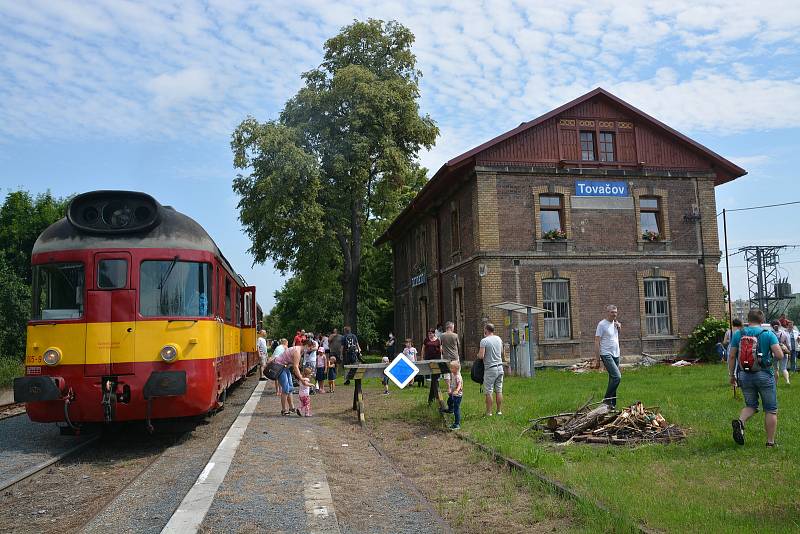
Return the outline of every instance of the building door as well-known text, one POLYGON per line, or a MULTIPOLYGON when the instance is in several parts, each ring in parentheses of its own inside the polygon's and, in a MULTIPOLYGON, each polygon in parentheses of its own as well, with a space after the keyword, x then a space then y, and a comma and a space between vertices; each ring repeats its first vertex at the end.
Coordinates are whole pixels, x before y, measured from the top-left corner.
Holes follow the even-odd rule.
POLYGON ((87 325, 87 340, 85 358, 85 376, 96 376, 133 374, 135 357, 136 302, 135 293, 130 284, 130 272, 131 258, 128 252, 106 252, 94 254, 94 280, 88 294, 92 316, 87 325))
POLYGON ((463 288, 455 288, 453 291, 453 303, 455 329, 460 335, 464 329, 464 320, 463 297, 463 288))
POLYGON ((453 303, 455 330, 459 337, 459 346, 462 353, 460 356, 463 360, 464 347, 463 347, 465 327, 464 322, 463 292, 463 288, 453 288, 453 303))

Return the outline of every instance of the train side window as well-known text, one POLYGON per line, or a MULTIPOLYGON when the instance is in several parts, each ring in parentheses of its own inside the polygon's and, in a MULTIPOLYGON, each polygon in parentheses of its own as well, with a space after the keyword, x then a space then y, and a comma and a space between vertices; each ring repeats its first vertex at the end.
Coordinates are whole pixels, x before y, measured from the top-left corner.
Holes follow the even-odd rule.
POLYGON ((233 321, 232 320, 231 291, 231 280, 226 275, 225 282, 225 320, 229 322, 233 321))
POLYGON ((214 302, 212 291, 212 281, 213 271, 211 265, 207 263, 167 260, 146 260, 140 264, 140 283, 139 287, 140 313, 146 317, 170 316, 175 317, 206 317, 212 314, 214 302))
POLYGON ((113 289, 124 288, 127 284, 127 278, 128 262, 124 259, 106 259, 98 262, 97 286, 101 289, 113 289))
POLYGON ((237 326, 241 326, 241 310, 240 293, 240 289, 237 285, 235 288, 235 322, 237 326))
POLYGON ((244 307, 243 311, 244 315, 244 325, 248 327, 252 327, 252 315, 251 311, 252 301, 252 294, 249 290, 243 293, 244 307))

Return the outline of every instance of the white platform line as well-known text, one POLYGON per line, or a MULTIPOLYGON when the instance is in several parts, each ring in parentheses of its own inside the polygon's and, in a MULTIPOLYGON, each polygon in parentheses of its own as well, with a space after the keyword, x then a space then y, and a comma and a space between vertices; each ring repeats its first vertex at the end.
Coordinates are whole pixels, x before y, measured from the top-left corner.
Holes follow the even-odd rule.
POLYGON ((249 399, 224 437, 207 464, 162 531, 162 534, 181 534, 197 532, 205 517, 212 503, 218 489, 225 477, 234 458, 237 449, 247 428, 264 390, 267 382, 261 380, 254 390, 249 399))
POLYGON ((306 441, 310 449, 314 451, 310 457, 311 461, 306 463, 304 473, 304 494, 308 525, 307 532, 317 534, 339 533, 340 531, 334 510, 332 497, 329 487, 323 463, 319 456, 322 452, 319 449, 316 437, 313 431, 307 429, 308 437, 306 441))

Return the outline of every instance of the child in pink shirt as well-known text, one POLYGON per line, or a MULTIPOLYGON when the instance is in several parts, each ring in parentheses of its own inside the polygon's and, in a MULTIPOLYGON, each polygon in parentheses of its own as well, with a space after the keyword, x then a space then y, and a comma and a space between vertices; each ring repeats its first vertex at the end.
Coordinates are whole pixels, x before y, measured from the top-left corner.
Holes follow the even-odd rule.
POLYGON ((302 378, 299 385, 299 399, 301 404, 300 411, 301 415, 307 417, 311 417, 311 407, 310 390, 312 386, 311 377, 314 371, 309 367, 305 367, 302 372, 302 378))

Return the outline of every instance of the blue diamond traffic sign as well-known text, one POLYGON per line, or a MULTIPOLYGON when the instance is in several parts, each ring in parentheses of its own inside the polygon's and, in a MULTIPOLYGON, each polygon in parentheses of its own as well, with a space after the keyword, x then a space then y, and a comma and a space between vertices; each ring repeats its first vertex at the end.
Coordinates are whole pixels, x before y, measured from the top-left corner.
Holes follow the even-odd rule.
POLYGON ((384 371, 384 374, 396 384, 401 389, 410 383, 419 372, 419 368, 406 356, 400 352, 384 371))

